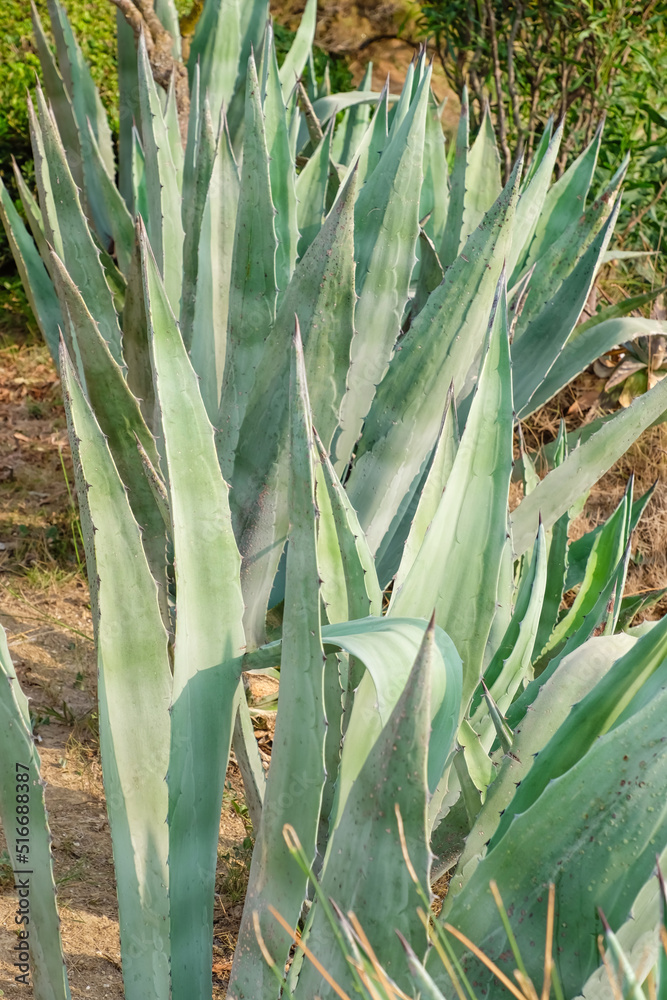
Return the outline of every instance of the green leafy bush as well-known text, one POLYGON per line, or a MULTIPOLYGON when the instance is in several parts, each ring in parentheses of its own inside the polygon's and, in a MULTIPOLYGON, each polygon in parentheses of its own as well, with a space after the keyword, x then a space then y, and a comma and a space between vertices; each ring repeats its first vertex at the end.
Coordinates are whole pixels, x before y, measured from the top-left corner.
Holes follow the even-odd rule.
POLYGON ((602 116, 606 115, 604 146, 600 150, 598 180, 610 177, 616 163, 629 151, 632 155, 618 227, 622 238, 626 228, 632 245, 645 243, 658 249, 666 216, 665 182, 667 178, 667 99, 663 82, 667 60, 667 14, 664 3, 628 3, 623 0, 585 2, 581 0, 554 0, 508 4, 502 0, 421 0, 421 28, 435 43, 446 74, 455 91, 469 86, 472 122, 480 122, 485 101, 489 98, 500 135, 506 172, 515 153, 524 147, 530 155, 549 115, 565 119, 566 135, 558 161, 561 171, 576 148, 590 139, 602 116))
MULTIPOLYGON (((0 176, 13 195, 17 195, 12 168, 12 157, 16 160, 29 182, 33 181, 32 157, 27 116, 26 92, 34 94, 35 78, 41 79, 41 67, 34 43, 30 7, 24 0, 5 0, 0 6, 0 176)), ((102 3, 91 0, 66 0, 65 6, 110 117, 110 125, 117 130, 117 76, 115 46, 115 7, 107 0, 102 3)), ((5 235, 0 233, 0 273, 10 276, 15 270, 5 235)), ((36 0, 36 7, 48 23, 46 0, 36 0)))

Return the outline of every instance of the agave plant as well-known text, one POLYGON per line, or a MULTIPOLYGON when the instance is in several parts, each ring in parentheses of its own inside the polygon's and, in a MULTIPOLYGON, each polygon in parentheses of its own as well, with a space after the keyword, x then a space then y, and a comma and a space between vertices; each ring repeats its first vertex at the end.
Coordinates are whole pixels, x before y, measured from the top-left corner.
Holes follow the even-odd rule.
POLYGON ((595 374, 605 379, 605 392, 610 393, 615 389, 620 404, 625 407, 637 396, 645 392, 663 378, 667 373, 665 358, 667 343, 664 336, 639 336, 636 341, 626 344, 621 352, 614 352, 596 361, 594 367, 595 374))
MULTIPOLYGON (((572 507, 643 429, 667 411, 667 384, 660 384, 574 449, 560 438, 552 471, 540 483, 524 460, 525 497, 508 520, 514 426, 599 355, 630 335, 623 317, 602 314, 586 328, 575 326, 612 235, 624 167, 598 198, 588 198, 601 133, 555 185, 549 185, 561 135, 549 127, 524 177, 521 162, 501 190, 498 155, 488 118, 471 146, 465 94, 451 179, 426 59, 415 60, 399 97, 368 90, 336 96, 294 84, 310 56, 316 9, 310 0, 292 50, 279 70, 265 1, 206 3, 190 45, 187 130, 182 73, 163 94, 154 79, 149 38, 118 21, 122 122, 118 166, 99 99, 58 0, 49 0, 57 60, 34 13, 46 88, 30 111, 39 199, 17 175, 28 231, 3 188, 2 216, 41 328, 59 362, 75 463, 98 652, 101 750, 118 890, 123 972, 127 999, 210 998, 214 877, 222 788, 232 738, 257 839, 229 994, 237 999, 278 996, 297 926, 316 956, 334 952, 324 898, 355 910, 380 961, 404 990, 410 988, 403 947, 386 929, 386 914, 421 959, 429 946, 405 852, 422 882, 457 863, 448 904, 450 921, 487 920, 483 887, 494 877, 508 899, 530 898, 557 875, 558 916, 573 923, 554 960, 573 997, 595 970, 598 957, 577 944, 600 906, 631 941, 655 854, 667 846, 662 806, 642 825, 645 809, 667 790, 664 754, 655 737, 667 647, 664 621, 642 636, 617 635, 631 535, 647 497, 633 503, 632 486, 606 526, 567 549, 572 507), (279 665, 280 694, 271 770, 266 777, 254 741, 240 673, 279 665), (580 814, 563 817, 563 797, 573 796, 584 811, 615 802, 616 784, 650 757, 650 768, 632 795, 638 827, 612 825, 581 852, 580 814), (316 898, 281 833, 290 822, 325 894, 316 898), (281 623, 279 640, 266 644, 269 608, 281 623), (558 613, 565 586, 578 588, 570 610, 558 613), (619 895, 609 861, 628 870, 619 895), (537 857, 545 827, 554 851, 537 857), (624 763, 617 756, 631 732, 633 748, 624 763)), ((35 997, 67 997, 37 757, 15 675, 5 648, 0 653, 5 679, 0 812, 9 829, 17 760, 25 767, 37 821, 32 829, 35 997)), ((333 995, 313 966, 293 961, 285 988, 298 999, 333 995)), ((177 22, 169 2, 157 6, 167 31, 177 22)), ((342 955, 334 975, 343 984, 351 973, 342 955)))

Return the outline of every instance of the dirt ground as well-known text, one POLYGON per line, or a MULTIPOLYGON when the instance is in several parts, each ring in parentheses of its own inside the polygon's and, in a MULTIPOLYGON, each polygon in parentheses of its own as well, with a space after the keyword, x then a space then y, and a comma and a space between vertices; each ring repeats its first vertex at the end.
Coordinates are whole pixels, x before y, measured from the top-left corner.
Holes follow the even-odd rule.
MULTIPOLYGON (((346 56, 356 84, 361 79, 369 62, 373 64, 372 84, 374 89, 380 91, 388 76, 392 92, 399 93, 409 65, 419 47, 421 40, 416 22, 418 8, 409 0, 319 0, 318 5, 318 23, 315 43, 329 53, 346 56)), ((442 117, 443 127, 447 136, 455 133, 460 111, 460 99, 448 86, 442 67, 437 58, 433 58, 432 88, 437 99, 446 102, 442 117)), ((295 30, 305 6, 305 0, 272 0, 271 9, 275 18, 295 30)), ((434 50, 428 49, 431 57, 435 56, 434 50)))

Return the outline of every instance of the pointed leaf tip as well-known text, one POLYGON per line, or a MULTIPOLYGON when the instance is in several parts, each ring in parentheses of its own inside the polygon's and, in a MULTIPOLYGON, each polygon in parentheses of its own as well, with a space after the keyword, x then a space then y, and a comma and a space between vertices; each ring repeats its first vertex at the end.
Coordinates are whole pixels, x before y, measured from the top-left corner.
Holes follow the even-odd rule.
POLYGON ((667 911, 667 886, 662 872, 660 866, 660 855, 656 853, 656 862, 657 874, 664 907, 667 911))
POLYGON ((298 353, 303 353, 303 342, 302 340, 300 326, 297 314, 295 312, 295 329, 293 337, 293 342, 298 353))

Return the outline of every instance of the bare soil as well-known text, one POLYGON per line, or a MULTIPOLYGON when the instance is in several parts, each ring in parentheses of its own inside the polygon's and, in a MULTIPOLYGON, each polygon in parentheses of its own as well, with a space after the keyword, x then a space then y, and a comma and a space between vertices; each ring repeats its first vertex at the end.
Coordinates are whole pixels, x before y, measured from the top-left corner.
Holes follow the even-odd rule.
MULTIPOLYGON (((318 4, 318 22, 315 43, 327 52, 346 56, 355 84, 360 81, 369 62, 373 63, 372 83, 375 90, 380 91, 388 77, 392 93, 400 92, 409 65, 422 42, 417 23, 418 7, 409 0, 322 0, 318 4)), ((442 117, 443 127, 448 137, 455 133, 460 111, 460 98, 450 89, 441 66, 435 57, 435 50, 428 48, 433 61, 432 87, 437 100, 446 102, 442 117)), ((305 0, 280 0, 271 4, 272 12, 277 19, 292 29, 296 28, 305 6, 305 0)))

